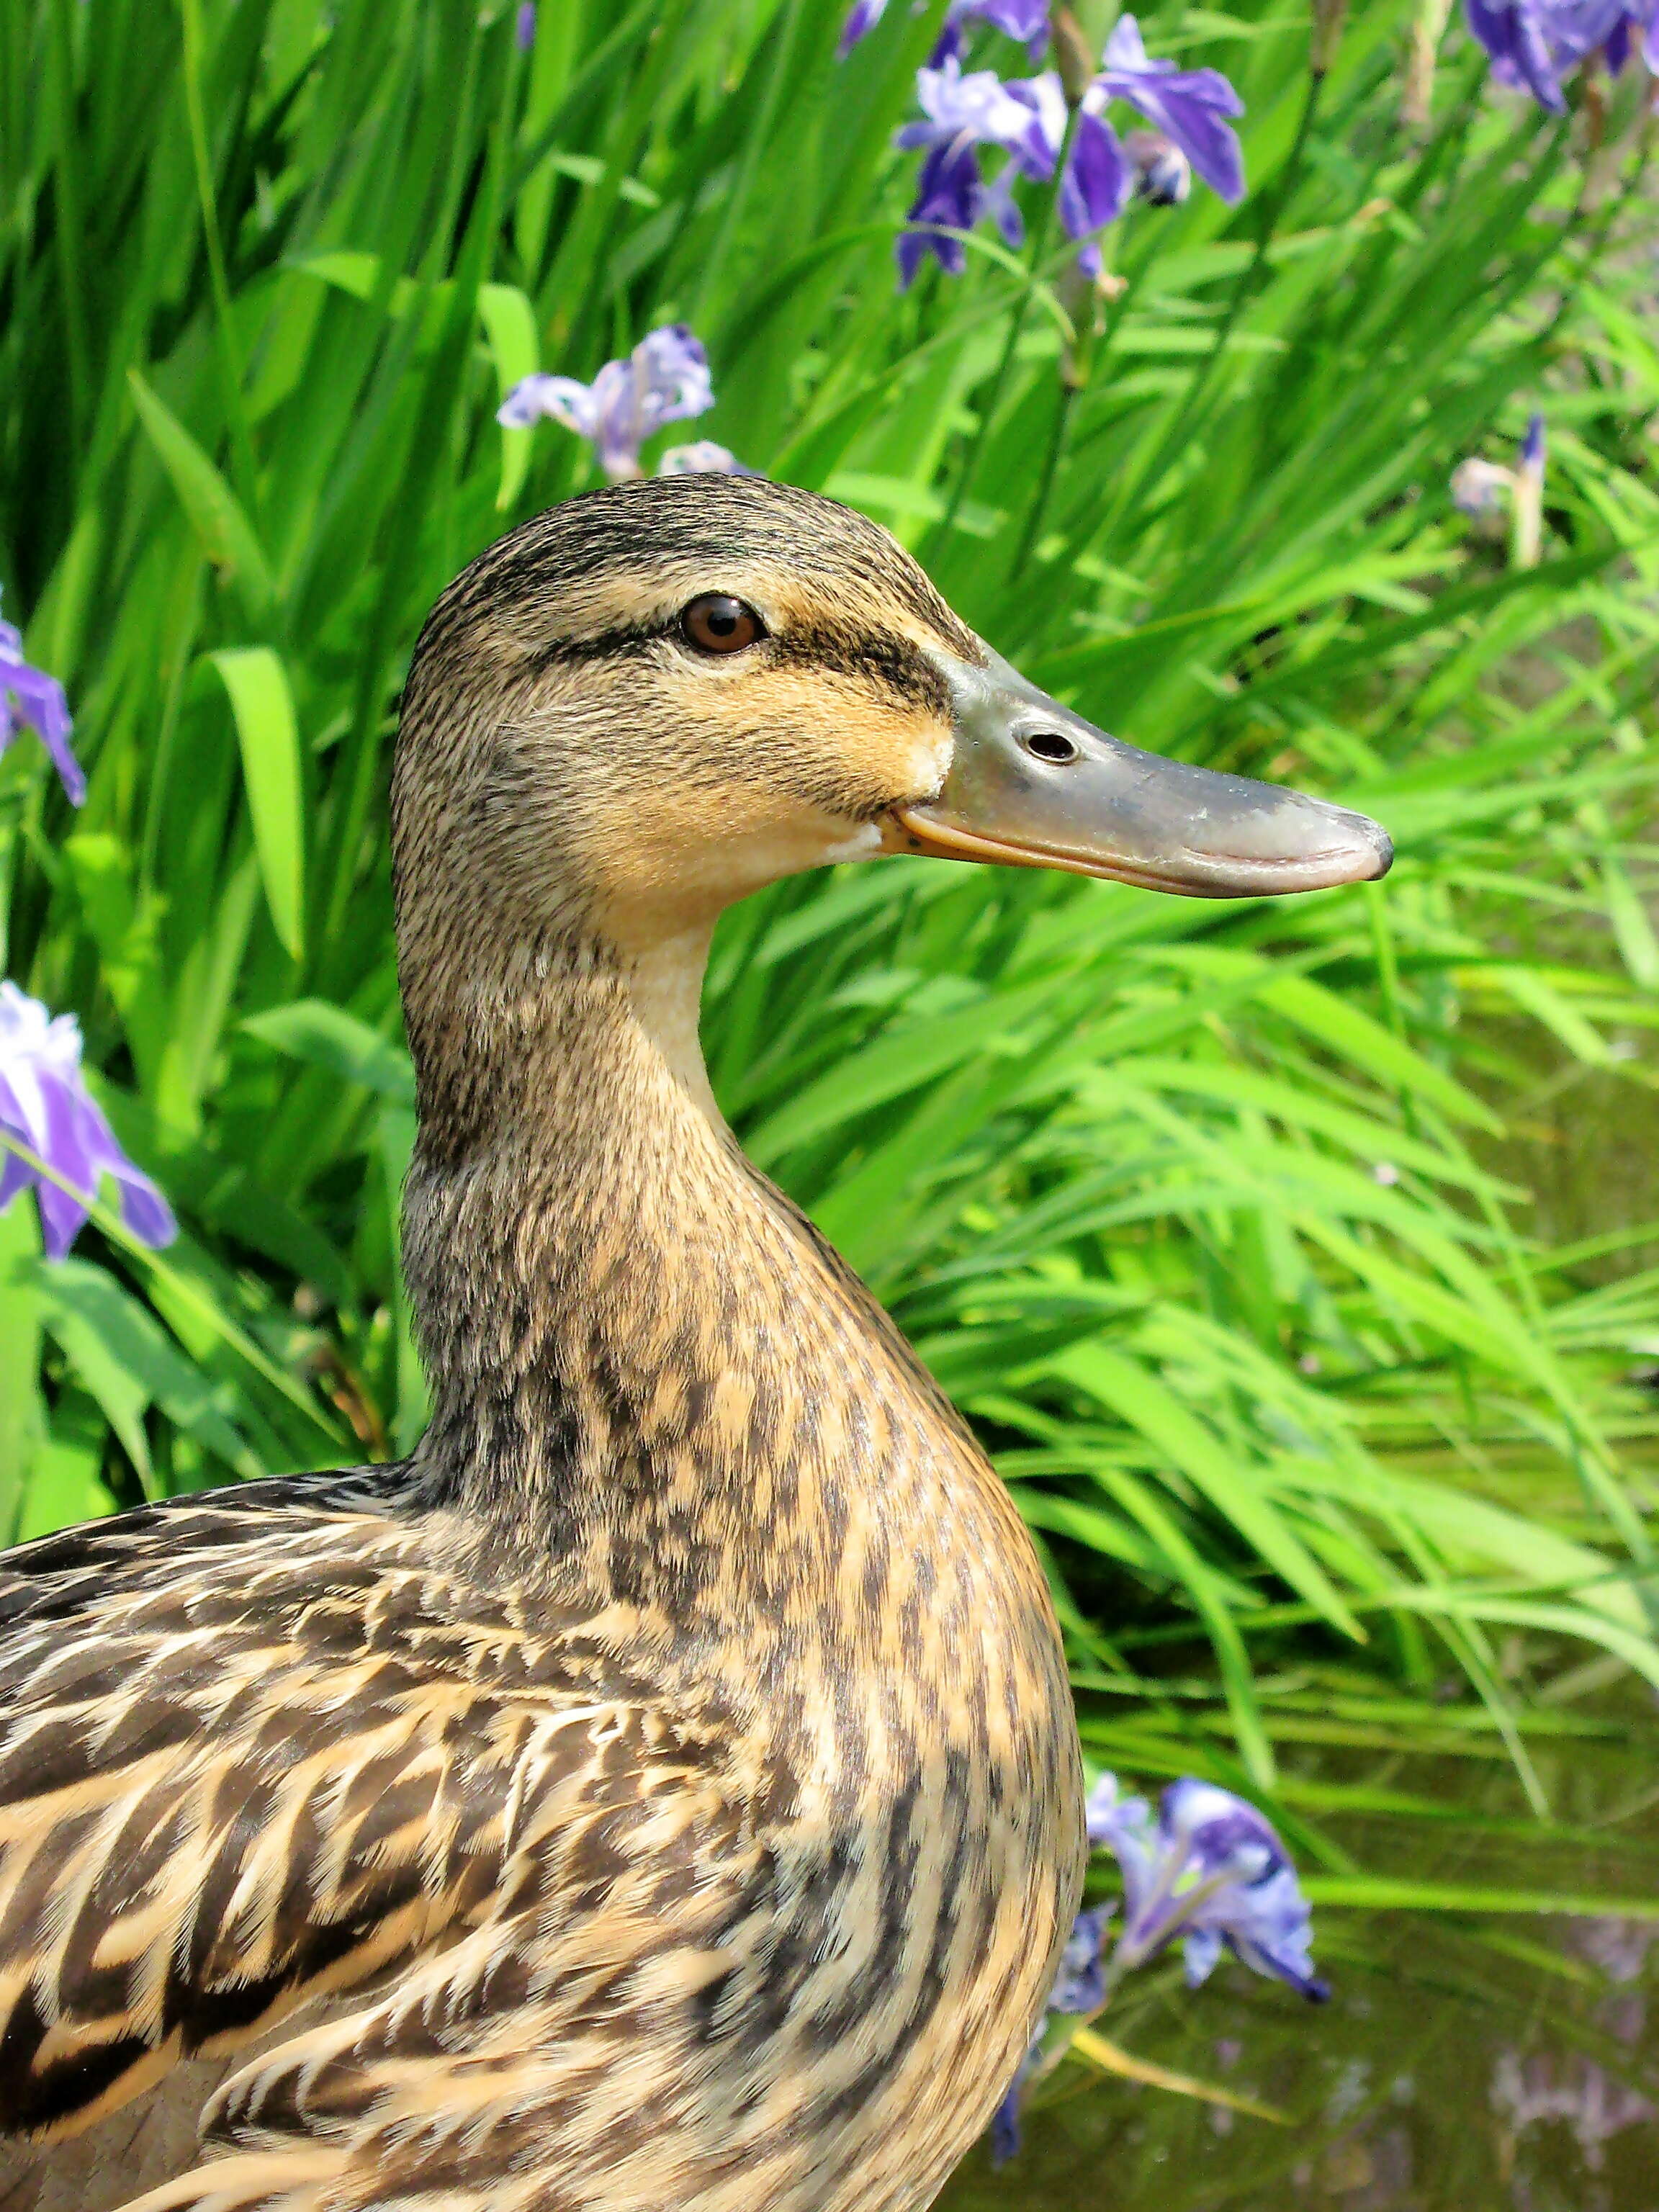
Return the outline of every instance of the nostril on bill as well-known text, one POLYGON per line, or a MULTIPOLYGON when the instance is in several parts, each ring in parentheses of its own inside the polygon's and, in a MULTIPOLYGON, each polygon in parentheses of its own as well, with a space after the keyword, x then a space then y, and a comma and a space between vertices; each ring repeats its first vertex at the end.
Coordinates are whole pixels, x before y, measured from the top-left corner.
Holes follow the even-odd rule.
POLYGON ((1058 731, 1040 730, 1022 734, 1019 741, 1024 749, 1034 757, 1051 764, 1067 764, 1079 757, 1080 747, 1071 738, 1058 731))

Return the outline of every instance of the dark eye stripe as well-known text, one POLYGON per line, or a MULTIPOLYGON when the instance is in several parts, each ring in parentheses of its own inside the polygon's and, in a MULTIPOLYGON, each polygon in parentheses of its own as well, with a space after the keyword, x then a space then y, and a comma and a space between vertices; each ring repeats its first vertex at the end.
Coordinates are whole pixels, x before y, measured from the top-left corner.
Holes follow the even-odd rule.
POLYGON ((534 665, 542 667, 580 664, 608 657, 630 655, 671 633, 676 625, 677 616, 653 624, 621 627, 586 638, 556 639, 540 649, 534 658, 534 665))
POLYGON ((803 669, 817 669, 861 678, 949 720, 953 711, 951 693, 943 676, 921 648, 904 637, 848 623, 819 623, 780 633, 772 641, 772 659, 803 669))
MULTIPOLYGON (((953 712, 951 693, 943 676, 923 652, 906 637, 850 623, 820 622, 773 633, 767 640, 769 664, 805 671, 818 670, 864 681, 948 720, 953 712)), ((651 623, 622 627, 587 638, 554 641, 537 656, 538 665, 578 665, 610 657, 634 657, 658 641, 678 635, 682 617, 678 612, 651 623)))

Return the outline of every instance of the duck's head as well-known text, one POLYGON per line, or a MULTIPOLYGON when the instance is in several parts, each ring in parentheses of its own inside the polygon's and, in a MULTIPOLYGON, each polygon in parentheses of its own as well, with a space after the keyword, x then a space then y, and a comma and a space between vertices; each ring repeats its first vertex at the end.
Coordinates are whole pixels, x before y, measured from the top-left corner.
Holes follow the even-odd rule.
POLYGON ((768 882, 822 864, 901 851, 1071 871, 1194 896, 1223 897, 1310 890, 1382 876, 1392 858, 1388 836, 1366 817, 1296 793, 1148 755, 1107 734, 1030 684, 951 613, 916 562, 882 528, 830 500, 756 477, 700 475, 622 483, 569 501, 526 523, 481 556, 442 596, 424 631, 410 672, 394 789, 394 836, 406 952, 421 912, 443 911, 451 939, 533 945, 580 939, 629 961, 706 933, 720 909, 768 882))

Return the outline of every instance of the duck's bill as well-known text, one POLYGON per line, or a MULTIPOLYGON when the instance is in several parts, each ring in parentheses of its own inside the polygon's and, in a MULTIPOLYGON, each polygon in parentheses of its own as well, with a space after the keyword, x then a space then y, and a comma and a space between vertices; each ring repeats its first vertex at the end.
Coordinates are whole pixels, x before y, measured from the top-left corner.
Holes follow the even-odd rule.
POLYGON ((940 656, 956 700, 957 742, 951 768, 936 799, 894 810, 884 828, 887 848, 959 860, 1060 869, 1170 892, 1213 898, 1256 896, 1320 889, 1381 878, 1392 864, 1393 847, 1386 831, 1366 817, 1298 793, 1148 754, 1108 735, 1052 700, 994 655, 983 668, 940 656))

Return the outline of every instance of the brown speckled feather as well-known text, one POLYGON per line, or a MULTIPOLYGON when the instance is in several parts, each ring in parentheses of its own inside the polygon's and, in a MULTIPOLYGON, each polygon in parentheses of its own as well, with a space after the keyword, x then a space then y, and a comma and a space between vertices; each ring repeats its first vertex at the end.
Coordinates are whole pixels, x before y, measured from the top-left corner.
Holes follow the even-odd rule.
POLYGON ((807 865, 934 769, 941 711, 921 645, 966 637, 891 540, 842 509, 772 486, 696 478, 596 494, 515 532, 445 595, 410 673, 394 803, 402 970, 422 1121, 406 1200, 405 1260, 434 1389, 433 1426, 410 1462, 188 1498, 27 1547, 0 1565, 0 2212, 67 2212, 66 2188, 99 2206, 297 2212, 906 2212, 927 2202, 986 2119, 1021 2055, 1076 1899, 1082 1856, 1077 1745, 1049 1598, 1020 1520, 965 1429, 864 1290, 713 1118, 694 1044, 696 983, 712 913, 762 870, 807 865), (666 624, 695 589, 739 590, 764 607, 779 649, 744 678, 690 665, 666 624), (174 2117, 197 2054, 233 2054, 185 2152, 174 2117), (128 2170, 111 2131, 139 2115, 128 2170))

